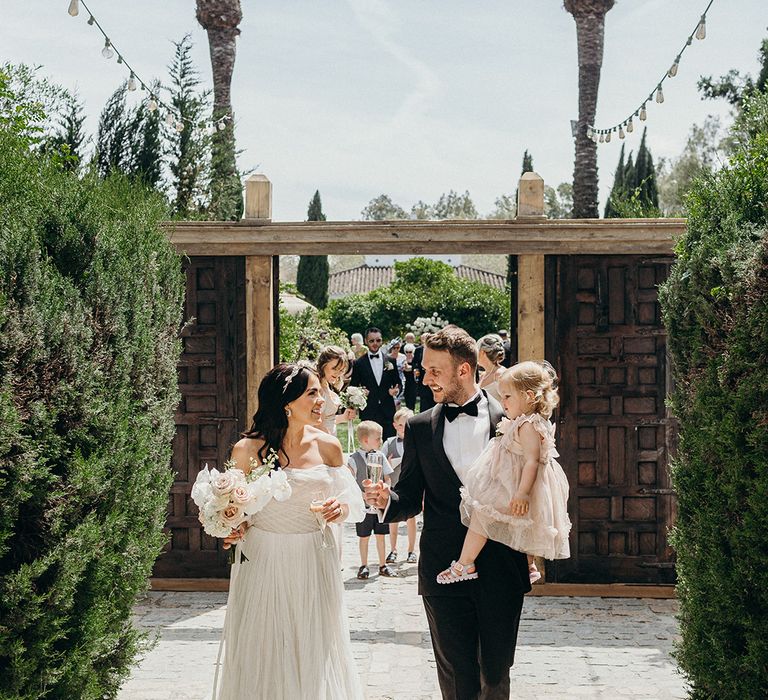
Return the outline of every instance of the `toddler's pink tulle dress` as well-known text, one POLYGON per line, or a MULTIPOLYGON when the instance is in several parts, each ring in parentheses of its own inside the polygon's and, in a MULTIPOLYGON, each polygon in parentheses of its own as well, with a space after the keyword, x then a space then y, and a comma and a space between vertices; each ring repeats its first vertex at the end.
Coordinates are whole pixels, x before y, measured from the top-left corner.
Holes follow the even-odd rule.
POLYGON ((566 475, 556 459, 559 455, 555 447, 554 425, 538 414, 520 416, 512 421, 504 420, 499 426, 501 434, 492 440, 468 470, 461 492, 462 499, 460 508, 463 523, 477 532, 519 551, 553 560, 569 558, 570 554, 568 538, 571 526, 567 510, 569 488, 566 475), (530 493, 529 512, 523 517, 511 515, 510 504, 518 488, 524 465, 523 448, 519 441, 519 429, 525 423, 530 423, 541 438, 540 460, 536 479, 530 493))

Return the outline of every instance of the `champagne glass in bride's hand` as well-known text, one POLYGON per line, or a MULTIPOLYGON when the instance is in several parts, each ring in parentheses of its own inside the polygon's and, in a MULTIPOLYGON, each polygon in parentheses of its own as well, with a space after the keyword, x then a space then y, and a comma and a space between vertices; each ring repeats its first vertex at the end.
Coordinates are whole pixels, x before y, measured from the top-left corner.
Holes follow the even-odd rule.
POLYGON ((312 498, 309 509, 313 512, 320 526, 322 538, 320 547, 324 549, 328 547, 325 540, 325 531, 328 523, 322 513, 326 499, 322 491, 314 491, 312 494, 312 498))

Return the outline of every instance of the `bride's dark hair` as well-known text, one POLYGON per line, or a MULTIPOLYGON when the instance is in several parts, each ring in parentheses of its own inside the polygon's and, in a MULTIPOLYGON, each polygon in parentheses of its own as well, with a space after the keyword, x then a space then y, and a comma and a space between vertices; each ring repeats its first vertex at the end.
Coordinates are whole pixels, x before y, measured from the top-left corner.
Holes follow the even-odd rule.
POLYGON ((311 375, 316 375, 315 369, 305 363, 280 363, 271 369, 263 378, 258 389, 258 408, 253 418, 250 430, 242 434, 244 438, 263 439, 265 444, 258 451, 259 460, 265 461, 271 449, 284 456, 286 467, 289 461, 282 444, 288 427, 288 418, 285 411, 285 406, 298 398, 305 392, 311 375))

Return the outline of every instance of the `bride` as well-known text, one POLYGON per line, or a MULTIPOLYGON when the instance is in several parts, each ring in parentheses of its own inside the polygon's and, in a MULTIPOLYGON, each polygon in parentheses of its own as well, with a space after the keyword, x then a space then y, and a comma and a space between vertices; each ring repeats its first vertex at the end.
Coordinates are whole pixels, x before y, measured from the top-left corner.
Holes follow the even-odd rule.
POLYGON ((311 368, 296 364, 278 364, 263 378, 258 391, 258 408, 251 428, 233 448, 232 458, 246 474, 253 458, 258 465, 268 459, 269 449, 274 449, 291 485, 291 496, 283 502, 272 500, 227 539, 225 546, 237 543, 224 630, 224 657, 218 700, 243 700, 247 698, 268 698, 272 700, 362 700, 363 694, 352 655, 336 545, 329 523, 364 519, 363 496, 349 470, 343 467, 343 454, 338 440, 321 429, 323 402, 319 378, 311 368), (311 502, 319 509, 318 501, 323 504, 320 513, 310 512, 311 502))

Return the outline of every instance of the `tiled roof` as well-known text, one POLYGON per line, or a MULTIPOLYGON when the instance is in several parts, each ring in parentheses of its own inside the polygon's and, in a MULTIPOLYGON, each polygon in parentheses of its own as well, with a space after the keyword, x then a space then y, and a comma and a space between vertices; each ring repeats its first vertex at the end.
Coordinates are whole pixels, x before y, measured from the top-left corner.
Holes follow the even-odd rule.
MULTIPOLYGON (((360 266, 334 273, 329 276, 329 298, 338 298, 352 294, 369 292, 380 287, 389 285, 394 279, 394 266, 379 266, 360 265, 360 266)), ((482 283, 503 290, 506 285, 505 276, 465 265, 460 265, 453 269, 456 275, 462 278, 482 283)))

